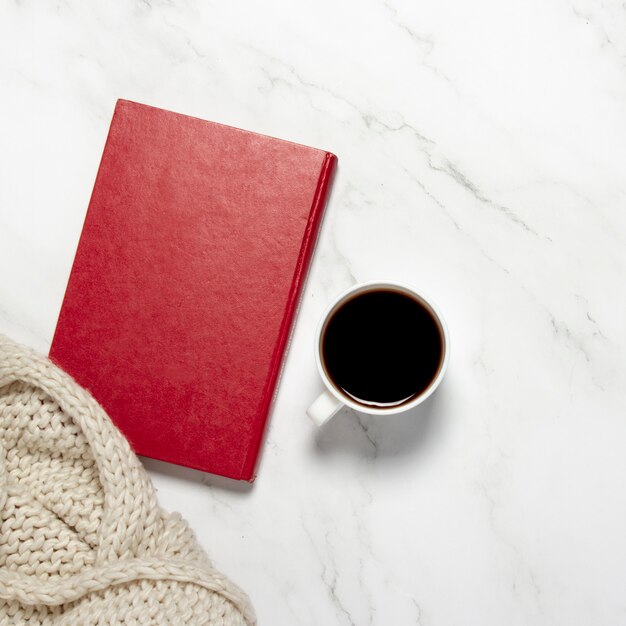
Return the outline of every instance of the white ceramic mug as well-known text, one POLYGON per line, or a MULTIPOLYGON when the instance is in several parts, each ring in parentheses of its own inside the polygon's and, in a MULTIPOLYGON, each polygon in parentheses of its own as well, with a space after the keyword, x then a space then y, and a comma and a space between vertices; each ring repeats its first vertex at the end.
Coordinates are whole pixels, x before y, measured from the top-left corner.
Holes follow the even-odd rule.
POLYGON ((348 406, 360 412, 375 415, 391 415, 409 410, 420 404, 433 394, 441 382, 445 373, 449 357, 449 335, 445 322, 438 309, 431 300, 411 287, 395 281, 373 281, 353 286, 338 297, 328 308, 319 323, 315 338, 315 356, 318 370, 326 389, 313 403, 307 410, 308 416, 319 426, 323 425, 344 406, 348 406), (349 299, 361 293, 376 290, 391 290, 406 294, 416 300, 429 311, 438 325, 442 339, 442 352, 441 363, 435 377, 421 393, 404 404, 389 406, 370 406, 359 403, 347 395, 330 380, 323 366, 322 359, 322 341, 327 322, 335 312, 349 299))

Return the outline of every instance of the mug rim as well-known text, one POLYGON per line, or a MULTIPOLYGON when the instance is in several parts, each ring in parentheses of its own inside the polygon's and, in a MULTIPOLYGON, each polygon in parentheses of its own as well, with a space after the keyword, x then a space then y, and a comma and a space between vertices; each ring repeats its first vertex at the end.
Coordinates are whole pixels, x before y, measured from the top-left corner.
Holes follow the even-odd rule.
POLYGON ((370 280, 352 286, 344 291, 329 304, 318 323, 315 338, 315 356, 318 371, 327 390, 338 400, 343 404, 359 412, 374 415, 389 415, 401 413, 416 407, 433 394, 440 384, 446 372, 449 360, 450 342, 448 329, 440 310, 433 300, 422 292, 403 282, 391 280, 370 280), (326 322, 333 311, 345 300, 351 295, 374 288, 383 289, 387 287, 406 293, 416 298, 432 312, 440 328, 443 342, 443 358, 437 374, 425 390, 411 401, 401 405, 385 407, 368 406, 357 402, 345 394, 334 385, 326 373, 322 361, 321 336, 326 322))

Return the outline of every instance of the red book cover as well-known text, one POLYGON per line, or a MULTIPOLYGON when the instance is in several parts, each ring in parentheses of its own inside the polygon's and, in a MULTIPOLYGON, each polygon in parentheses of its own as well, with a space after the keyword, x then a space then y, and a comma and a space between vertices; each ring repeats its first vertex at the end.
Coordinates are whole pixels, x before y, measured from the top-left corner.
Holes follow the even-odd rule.
POLYGON ((237 479, 252 480, 267 418, 337 158, 328 152, 120 99, 116 107, 50 351, 50 357, 96 397, 139 454, 237 479))

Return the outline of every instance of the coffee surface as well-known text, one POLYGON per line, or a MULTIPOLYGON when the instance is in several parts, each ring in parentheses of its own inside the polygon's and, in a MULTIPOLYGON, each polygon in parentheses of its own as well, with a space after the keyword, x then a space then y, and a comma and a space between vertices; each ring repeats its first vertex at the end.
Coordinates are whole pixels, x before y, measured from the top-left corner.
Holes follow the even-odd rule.
POLYGON ((373 290, 358 294, 345 302, 329 317, 322 335, 322 358, 324 369, 334 385, 354 400, 366 406, 393 406, 407 403, 424 391, 437 375, 442 361, 443 343, 440 327, 430 311, 414 298, 401 292, 390 290, 373 290))

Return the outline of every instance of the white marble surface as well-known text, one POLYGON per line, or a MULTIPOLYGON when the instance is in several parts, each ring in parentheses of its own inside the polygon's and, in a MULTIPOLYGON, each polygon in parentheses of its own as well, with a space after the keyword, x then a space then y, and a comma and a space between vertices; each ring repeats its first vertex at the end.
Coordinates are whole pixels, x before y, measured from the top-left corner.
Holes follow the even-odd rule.
POLYGON ((543 625, 618 626, 626 623, 626 31, 626 7, 621 0, 496 1, 492 0, 293 2, 156 1, 111 2, 3 0, 0 13, 0 330, 43 350, 49 346, 115 100, 124 97, 332 150, 340 157, 340 167, 284 373, 257 482, 250 489, 182 468, 146 461, 163 505, 186 515, 218 565, 250 593, 262 625, 459 626, 543 625), (454 346, 447 381, 426 408, 386 421, 343 412, 324 430, 316 434, 304 410, 321 388, 312 356, 312 338, 317 319, 331 298, 352 283, 381 277, 409 282, 433 296, 447 316, 454 346))

